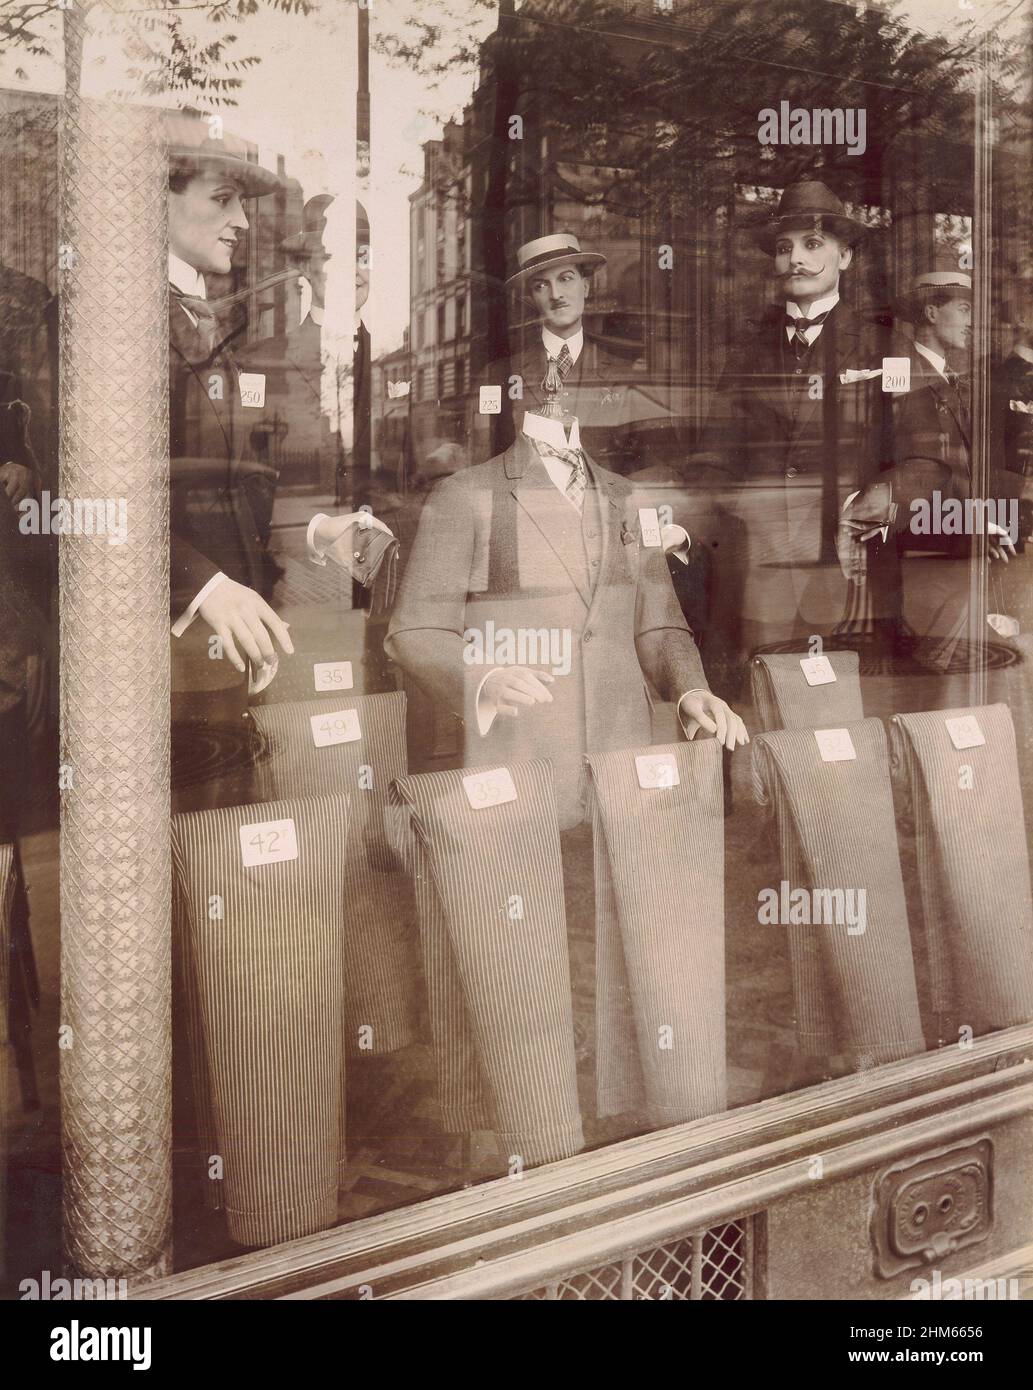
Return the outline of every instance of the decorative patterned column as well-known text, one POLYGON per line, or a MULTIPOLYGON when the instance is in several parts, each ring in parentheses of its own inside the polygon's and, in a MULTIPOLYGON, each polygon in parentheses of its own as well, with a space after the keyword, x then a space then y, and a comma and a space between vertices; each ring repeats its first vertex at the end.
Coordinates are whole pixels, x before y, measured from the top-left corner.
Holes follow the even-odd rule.
MULTIPOLYGON (((93 2, 80 2, 65 13, 67 87, 61 134, 60 490, 64 499, 107 498, 126 505, 127 539, 122 545, 98 535, 64 536, 60 543, 60 603, 62 780, 61 857, 62 1002, 61 1071, 65 1258, 70 1271, 89 1277, 126 1277, 133 1286, 168 1272, 171 1234, 170 973, 167 289, 166 168, 160 112, 84 99, 80 92, 84 27, 93 2)), ((117 14, 125 0, 105 0, 104 9, 117 14)))

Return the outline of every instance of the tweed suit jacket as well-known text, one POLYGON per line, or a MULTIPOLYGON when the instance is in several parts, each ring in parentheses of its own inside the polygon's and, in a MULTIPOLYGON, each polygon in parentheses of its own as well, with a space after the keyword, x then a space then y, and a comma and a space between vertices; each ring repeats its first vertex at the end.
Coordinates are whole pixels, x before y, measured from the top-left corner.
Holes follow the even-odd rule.
MULTIPOLYGON (((435 700, 464 721, 464 765, 482 765, 536 757, 550 757, 554 766, 561 829, 579 824, 586 808, 583 755, 650 744, 652 692, 669 701, 706 684, 697 648, 674 594, 662 549, 642 545, 637 508, 640 501, 631 485, 588 459, 593 486, 585 496, 585 535, 598 523, 601 531, 600 561, 589 566, 575 511, 551 481, 532 444, 522 434, 504 454, 441 481, 426 504, 388 632, 387 653, 435 700), (471 660, 464 636, 484 637, 491 622, 494 631, 569 634, 570 669, 549 686, 554 702, 497 718, 486 735, 479 735, 475 698, 489 667, 471 660)), ((549 659, 521 663, 548 669, 549 659)))

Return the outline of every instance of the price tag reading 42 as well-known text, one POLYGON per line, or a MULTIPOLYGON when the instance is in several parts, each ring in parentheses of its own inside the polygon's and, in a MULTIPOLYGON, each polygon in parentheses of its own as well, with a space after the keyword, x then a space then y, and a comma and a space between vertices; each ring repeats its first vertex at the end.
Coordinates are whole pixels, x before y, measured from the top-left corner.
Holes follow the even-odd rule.
POLYGON ((310 719, 314 745, 319 748, 358 740, 362 737, 358 719, 358 713, 354 708, 314 716, 310 719))
POLYGON ((298 848, 294 820, 289 818, 284 820, 256 823, 240 826, 239 832, 243 865, 248 868, 298 859, 298 848))
POLYGON ((517 800, 517 793, 509 768, 502 767, 484 772, 469 775, 462 779, 465 792, 470 805, 475 810, 485 809, 517 800))
POLYGON ((313 667, 314 683, 314 690, 321 691, 351 690, 354 684, 352 665, 351 661, 339 661, 341 662, 315 663, 313 667))

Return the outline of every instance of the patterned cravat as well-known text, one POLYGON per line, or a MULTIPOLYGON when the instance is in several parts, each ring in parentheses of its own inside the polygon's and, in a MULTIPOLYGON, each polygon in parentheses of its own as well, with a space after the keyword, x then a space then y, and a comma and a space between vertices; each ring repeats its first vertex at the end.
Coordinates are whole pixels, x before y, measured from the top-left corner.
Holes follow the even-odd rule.
POLYGON ((174 288, 173 293, 179 304, 193 316, 196 321, 197 330, 203 341, 207 352, 210 356, 214 352, 218 333, 218 318, 207 299, 182 293, 174 288))
POLYGON ((580 514, 583 510, 584 499, 588 483, 587 469, 582 451, 578 449, 570 449, 555 447, 538 440, 534 440, 536 448, 542 459, 551 458, 561 461, 572 470, 564 490, 567 497, 574 505, 580 514))
POLYGON ((806 336, 806 330, 823 324, 831 311, 830 309, 810 319, 803 317, 794 318, 787 313, 785 319, 786 326, 794 330, 791 342, 797 359, 802 358, 811 346, 806 336))

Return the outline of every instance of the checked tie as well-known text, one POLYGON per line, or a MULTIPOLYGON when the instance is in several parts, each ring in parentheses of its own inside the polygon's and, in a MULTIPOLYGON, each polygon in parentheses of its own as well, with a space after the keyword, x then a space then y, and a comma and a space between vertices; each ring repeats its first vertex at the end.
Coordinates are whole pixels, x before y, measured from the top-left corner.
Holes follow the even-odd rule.
POLYGON ((822 325, 831 310, 827 310, 811 319, 804 317, 793 318, 789 313, 785 318, 785 325, 794 330, 791 341, 797 360, 801 359, 806 353, 810 346, 806 336, 806 329, 822 325))
POLYGON ((539 440, 534 440, 537 450, 541 458, 551 457, 568 465, 572 471, 564 490, 566 496, 573 504, 580 514, 583 510, 584 498, 588 483, 587 469, 582 451, 578 449, 565 449, 548 445, 539 440))
POLYGON ((547 365, 546 374, 542 384, 542 390, 548 399, 557 395, 565 379, 572 369, 574 364, 568 345, 564 342, 560 352, 557 357, 547 357, 547 365))

